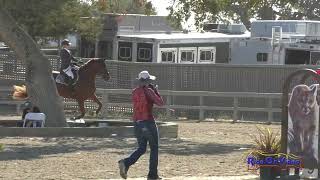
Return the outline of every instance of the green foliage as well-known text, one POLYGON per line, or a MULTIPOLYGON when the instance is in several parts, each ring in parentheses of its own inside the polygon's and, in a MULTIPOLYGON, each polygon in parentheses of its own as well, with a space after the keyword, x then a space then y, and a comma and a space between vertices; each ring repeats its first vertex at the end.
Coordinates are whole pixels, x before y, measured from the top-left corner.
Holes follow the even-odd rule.
POLYGON ((60 39, 64 37, 68 34, 72 34, 77 33, 82 36, 87 40, 94 41, 99 33, 101 32, 103 23, 102 13, 128 13, 155 14, 155 11, 151 3, 149 3, 145 0, 0 0, 0 7, 5 9, 14 17, 18 24, 22 26, 34 39, 41 38, 41 39, 50 37, 53 39, 60 39))
POLYGON ((195 15, 195 24, 199 30, 201 28, 204 21, 216 22, 229 22, 231 21, 244 24, 248 28, 250 28, 250 19, 254 18, 257 19, 269 20, 276 19, 301 19, 320 20, 320 5, 318 1, 310 0, 245 0, 247 1, 239 0, 175 0, 173 5, 168 8, 170 12, 170 19, 176 24, 187 21, 190 17, 192 11, 195 15))
POLYGON ((279 10, 280 17, 281 15, 280 19, 293 19, 300 20, 298 19, 316 20, 320 20, 320 5, 319 1, 311 0, 291 0, 290 3, 291 4, 286 4, 285 8, 283 8, 280 12, 279 10))
POLYGON ((260 158, 261 154, 275 154, 280 152, 281 144, 280 138, 278 134, 279 133, 272 132, 270 128, 266 128, 260 129, 262 128, 257 127, 258 131, 258 135, 252 137, 255 144, 253 148, 251 149, 249 154, 260 158))
POLYGON ((2 144, 0 144, 0 151, 3 151, 4 147, 4 145, 2 144))
POLYGON ((173 6, 166 8, 170 11, 169 17, 172 22, 175 26, 176 27, 181 27, 180 23, 182 22, 186 22, 191 16, 191 12, 195 13, 195 24, 199 31, 199 29, 203 26, 202 22, 207 19, 212 15, 216 15, 220 12, 222 7, 219 5, 221 5, 220 0, 177 0, 173 6))
POLYGON ((149 15, 156 15, 156 11, 151 2, 150 0, 150 2, 146 2, 144 8, 144 14, 149 15))
POLYGON ((99 12, 108 13, 113 13, 132 14, 148 14, 146 15, 156 14, 155 8, 153 7, 151 2, 149 2, 146 0, 91 0, 92 6, 93 7, 99 12))
POLYGON ((47 35, 46 33, 48 28, 46 27, 50 24, 48 16, 52 13, 62 8, 66 2, 71 0, 56 0, 52 1, 46 0, 1 0, 1 7, 8 11, 23 28, 33 37, 38 36, 42 36, 47 35))

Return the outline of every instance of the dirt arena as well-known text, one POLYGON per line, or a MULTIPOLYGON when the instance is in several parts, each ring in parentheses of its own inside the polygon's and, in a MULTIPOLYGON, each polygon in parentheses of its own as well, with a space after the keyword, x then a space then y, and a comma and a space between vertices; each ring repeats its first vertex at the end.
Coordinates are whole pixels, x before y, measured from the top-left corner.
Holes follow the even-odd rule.
MULTIPOLYGON (((61 138, 38 138, 1 138, 0 142, 5 146, 4 151, 0 153, 0 179, 111 179, 119 179, 118 166, 117 161, 122 158, 130 154, 136 146, 136 142, 134 138, 73 138, 69 137, 61 138)), ((254 134, 257 126, 269 127, 276 131, 280 132, 280 125, 267 125, 243 123, 232 124, 228 122, 205 122, 197 123, 194 121, 184 121, 179 123, 179 137, 176 139, 160 139, 159 174, 163 177, 171 179, 202 179, 211 179, 210 176, 225 176, 256 175, 252 172, 247 171, 244 156, 247 149, 251 147, 253 143, 248 134, 254 134)), ((135 165, 130 168, 128 175, 131 178, 139 178, 146 177, 148 168, 148 159, 149 151, 135 165)), ((221 179, 242 179, 239 177, 231 178, 226 177, 221 179)))

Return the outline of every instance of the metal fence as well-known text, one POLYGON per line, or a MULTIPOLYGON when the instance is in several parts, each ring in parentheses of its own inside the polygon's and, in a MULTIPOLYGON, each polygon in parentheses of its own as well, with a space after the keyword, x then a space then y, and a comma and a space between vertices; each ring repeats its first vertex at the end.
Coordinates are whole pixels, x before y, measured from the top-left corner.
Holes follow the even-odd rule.
MULTIPOLYGON (((202 120, 206 118, 210 118, 207 112, 212 111, 227 111, 232 113, 232 117, 233 121, 241 119, 240 118, 241 113, 246 112, 262 112, 267 114, 267 121, 278 121, 281 119, 275 119, 275 114, 281 112, 280 107, 274 107, 273 100, 277 100, 279 101, 281 97, 281 93, 261 93, 245 92, 241 93, 229 92, 218 92, 196 91, 173 91, 163 90, 159 93, 164 97, 165 105, 161 108, 165 109, 165 113, 167 117, 171 117, 173 112, 173 115, 176 110, 181 110, 186 111, 195 110, 198 112, 198 116, 196 119, 202 120), (265 106, 261 107, 250 107, 244 106, 239 103, 240 98, 259 98, 264 99, 268 102, 265 106), (199 103, 190 105, 180 104, 176 104, 172 103, 172 99, 178 96, 193 97, 197 98, 199 103), (215 106, 209 105, 208 97, 230 98, 232 101, 232 103, 226 103, 222 106, 215 106)), ((131 89, 97 89, 97 93, 101 95, 103 104, 107 107, 113 107, 132 108, 132 102, 118 102, 110 101, 111 96, 116 96, 120 94, 131 96, 131 89)), ((108 109, 105 108, 104 112, 106 113, 108 109)))
MULTIPOLYGON (((106 64, 112 78, 107 82, 103 81, 99 76, 96 80, 96 84, 98 88, 109 89, 130 89, 134 87, 134 81, 140 71, 147 70, 152 74, 157 76, 157 82, 160 90, 183 91, 198 91, 221 92, 231 92, 278 93, 282 92, 282 87, 287 76, 298 69, 305 68, 315 69, 315 66, 281 65, 242 65, 220 64, 190 64, 136 63, 124 62, 107 60, 106 64)), ((22 61, 17 59, 12 52, 2 52, 0 55, 0 86, 10 86, 14 84, 23 84, 25 79, 25 69, 22 61)), ((238 97, 239 106, 257 108, 267 107, 271 103, 274 108, 280 107, 280 99, 273 99, 271 102, 264 98, 250 97, 238 97)), ((206 97, 204 103, 208 106, 215 106, 220 107, 233 105, 234 98, 211 96, 213 97, 206 97)), ((172 104, 191 106, 199 104, 199 97, 185 95, 187 96, 174 96, 171 100, 172 104)), ((268 119, 268 115, 263 112, 244 112, 240 115, 247 119, 268 119)), ((118 94, 109 97, 110 101, 117 103, 130 102, 130 95, 124 94, 118 94)), ((48 56, 53 70, 58 70, 60 63, 58 56, 48 56)), ((232 118, 232 112, 212 110, 212 112, 207 111, 207 115, 220 113, 220 116, 225 115, 232 118)), ((190 110, 186 112, 190 115, 188 116, 198 117, 198 112, 190 110)), ((89 59, 83 59, 85 62, 89 59)), ((187 113, 182 111, 179 113, 187 113)), ((296 85, 293 82, 292 86, 296 85)))
POLYGON ((278 93, 282 91, 282 86, 286 77, 291 73, 302 68, 311 68, 315 69, 317 67, 307 66, 279 65, 241 65, 219 64, 181 64, 147 63, 136 63, 113 61, 107 61, 108 67, 112 77, 111 81, 105 86, 108 88, 122 88, 127 89, 132 87, 133 81, 137 76, 138 73, 143 70, 147 70, 152 74, 157 75, 157 82, 160 88, 164 90, 191 91, 195 91, 199 90, 203 91, 224 92, 248 92, 271 93, 278 93))
MULTIPOLYGON (((177 112, 181 111, 185 112, 192 111, 196 111, 198 116, 194 119, 202 120, 208 118, 213 118, 217 119, 222 117, 214 117, 207 112, 213 111, 225 111, 233 115, 229 119, 238 120, 242 117, 241 114, 248 112, 256 112, 265 113, 268 121, 280 121, 273 115, 281 113, 280 107, 274 107, 272 102, 275 100, 280 100, 282 94, 278 93, 258 93, 248 92, 244 93, 224 92, 191 91, 174 91, 162 90, 160 92, 163 97, 165 102, 165 106, 156 109, 156 113, 161 113, 167 118, 178 115, 177 112), (242 98, 256 98, 265 99, 268 103, 262 107, 247 107, 240 104, 239 101, 242 98), (175 104, 171 100, 178 96, 195 97, 199 103, 190 105, 186 104, 175 104), (229 98, 232 103, 226 103, 222 105, 211 106, 209 102, 210 97, 229 98)), ((115 111, 121 111, 129 115, 132 113, 132 103, 129 101, 116 101, 112 100, 112 97, 116 97, 120 95, 125 95, 129 98, 131 94, 131 89, 99 89, 96 90, 99 97, 103 104, 102 113, 103 117, 107 117, 110 112, 115 111)), ((0 104, 12 105, 16 106, 16 113, 20 113, 22 101, 15 101, 7 99, 0 99, 0 104)), ((65 110, 76 110, 78 107, 76 102, 65 99, 65 110)), ((85 103, 87 109, 93 110, 97 109, 97 105, 89 101, 85 103)), ((7 90, 0 90, 0 93, 9 91, 7 90)))
MULTIPOLYGON (((315 69, 315 66, 291 65, 242 65, 220 64, 182 64, 148 63, 136 63, 126 62, 107 60, 106 63, 112 77, 110 81, 104 82, 101 78, 97 78, 97 88, 116 89, 129 89, 133 87, 133 82, 139 72, 143 70, 147 70, 152 74, 157 75, 157 82, 161 90, 194 91, 231 92, 248 92, 271 93, 277 93, 281 92, 284 81, 289 74, 298 69, 305 68, 315 69)), ((5 51, 0 53, 0 85, 20 82, 25 80, 25 68, 23 62, 15 57, 14 53, 5 51)), ((58 70, 60 64, 60 60, 58 56, 47 56, 51 63, 53 70, 58 70)), ((86 61, 89 59, 84 59, 82 60, 86 61)))

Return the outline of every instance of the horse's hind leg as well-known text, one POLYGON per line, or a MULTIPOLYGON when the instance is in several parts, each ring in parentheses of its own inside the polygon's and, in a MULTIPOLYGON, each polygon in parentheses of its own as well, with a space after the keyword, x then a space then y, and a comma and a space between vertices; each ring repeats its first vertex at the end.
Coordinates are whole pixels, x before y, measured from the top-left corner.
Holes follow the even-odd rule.
POLYGON ((75 119, 79 119, 83 118, 85 114, 84 102, 85 101, 81 100, 76 101, 78 102, 79 108, 81 113, 82 114, 74 118, 75 119))
POLYGON ((102 107, 102 103, 100 101, 97 97, 95 93, 91 98, 92 100, 98 104, 98 109, 96 111, 96 115, 99 113, 102 107))

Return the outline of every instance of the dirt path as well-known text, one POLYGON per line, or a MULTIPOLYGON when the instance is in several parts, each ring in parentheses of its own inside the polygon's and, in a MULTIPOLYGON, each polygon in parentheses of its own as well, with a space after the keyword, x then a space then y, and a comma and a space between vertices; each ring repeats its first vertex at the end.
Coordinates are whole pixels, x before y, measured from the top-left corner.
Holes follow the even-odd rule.
MULTIPOLYGON (((109 178, 119 179, 117 161, 122 158, 130 154, 136 146, 135 138, 78 138, 64 137, 66 138, 1 138, 0 142, 5 145, 4 151, 0 153, 0 168, 1 170, 0 179, 111 179, 109 178)), ((175 139, 160 139, 159 174, 166 178, 175 179, 180 179, 177 177, 207 177, 208 180, 210 176, 224 176, 255 175, 246 170, 246 165, 244 159, 244 153, 246 149, 252 146, 252 142, 248 135, 256 132, 256 125, 240 123, 233 124, 229 123, 207 122, 196 123, 194 122, 179 122, 179 138, 175 139)), ((145 177, 147 173, 148 161, 148 152, 135 165, 130 168, 128 175, 132 178, 145 177)), ((280 125, 267 125, 273 129, 279 131, 280 125)))

